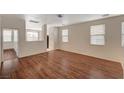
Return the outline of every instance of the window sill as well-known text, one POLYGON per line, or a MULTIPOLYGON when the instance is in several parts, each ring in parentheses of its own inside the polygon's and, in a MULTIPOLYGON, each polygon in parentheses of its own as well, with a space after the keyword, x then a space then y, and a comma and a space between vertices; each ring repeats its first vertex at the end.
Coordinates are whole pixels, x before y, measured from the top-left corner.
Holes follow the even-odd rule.
POLYGON ((43 42, 45 40, 40 40, 42 41, 25 41, 28 42, 43 42))

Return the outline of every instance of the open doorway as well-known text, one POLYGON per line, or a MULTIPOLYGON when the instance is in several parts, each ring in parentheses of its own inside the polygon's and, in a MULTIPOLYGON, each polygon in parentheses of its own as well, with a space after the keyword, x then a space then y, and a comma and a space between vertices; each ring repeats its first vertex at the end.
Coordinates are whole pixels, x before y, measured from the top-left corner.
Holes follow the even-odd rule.
POLYGON ((18 54, 18 30, 16 29, 3 29, 3 61, 11 60, 12 59, 17 58, 18 54))
POLYGON ((49 49, 49 35, 47 35, 47 49, 49 49))
POLYGON ((58 49, 58 29, 56 27, 48 26, 47 27, 47 51, 51 51, 57 49, 58 49))
POLYGON ((50 51, 54 49, 54 45, 53 40, 54 39, 52 27, 48 26, 47 27, 47 51, 50 51))

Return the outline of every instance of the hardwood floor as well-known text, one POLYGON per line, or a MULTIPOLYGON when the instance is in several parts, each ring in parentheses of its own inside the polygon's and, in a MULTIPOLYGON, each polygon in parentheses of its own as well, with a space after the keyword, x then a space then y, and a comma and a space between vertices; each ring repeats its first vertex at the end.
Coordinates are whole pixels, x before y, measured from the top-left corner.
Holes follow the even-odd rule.
POLYGON ((27 57, 21 58, 20 57, 19 62, 17 58, 16 58, 12 60, 5 61, 1 67, 1 74, 2 78, 13 78, 22 79, 92 79, 90 78, 98 79, 96 78, 105 79, 123 78, 123 71, 120 63, 116 62, 109 61, 92 57, 87 56, 69 52, 67 52, 60 50, 54 50, 56 51, 52 51, 35 55, 34 55, 27 57))
POLYGON ((14 49, 8 49, 4 50, 4 54, 3 52, 4 56, 4 61, 5 62, 1 63, 0 70, 0 78, 11 78, 11 75, 10 74, 17 69, 18 66, 16 65, 19 63, 16 53, 14 49))
POLYGON ((13 59, 17 58, 17 57, 16 53, 14 49, 5 49, 4 52, 4 61, 13 59))

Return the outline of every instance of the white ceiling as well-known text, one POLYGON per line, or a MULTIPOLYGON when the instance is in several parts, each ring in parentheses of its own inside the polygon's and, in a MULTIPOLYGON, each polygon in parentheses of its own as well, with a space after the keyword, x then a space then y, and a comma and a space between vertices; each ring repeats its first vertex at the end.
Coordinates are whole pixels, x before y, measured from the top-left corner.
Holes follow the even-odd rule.
POLYGON ((28 20, 32 19, 35 20, 39 21, 43 24, 55 25, 56 26, 68 25, 82 22, 86 22, 87 21, 99 19, 107 17, 115 16, 117 15, 112 14, 108 16, 103 17, 103 14, 63 14, 63 17, 62 18, 58 18, 57 15, 58 14, 41 14, 37 15, 39 14, 35 15, 37 14, 33 15, 34 14, 30 15, 25 15, 25 19, 28 20))
POLYGON ((36 28, 42 28, 40 27, 44 24, 47 24, 53 26, 60 26, 73 24, 83 22, 94 20, 99 19, 106 18, 104 17, 118 16, 115 14, 111 14, 108 16, 102 16, 105 14, 63 14, 63 17, 62 18, 58 18, 57 15, 58 14, 20 14, 22 15, 18 14, 13 14, 11 15, 5 15, 3 16, 17 17, 25 19, 27 24, 27 28, 33 28, 31 27, 36 28), (32 23, 28 21, 30 20, 34 20, 40 22, 38 23, 32 23))

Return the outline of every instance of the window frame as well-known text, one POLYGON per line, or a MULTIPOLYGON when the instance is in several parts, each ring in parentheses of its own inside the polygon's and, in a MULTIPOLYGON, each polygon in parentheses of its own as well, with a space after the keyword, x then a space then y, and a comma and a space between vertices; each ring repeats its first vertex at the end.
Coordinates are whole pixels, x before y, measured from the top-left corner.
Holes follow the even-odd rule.
POLYGON ((105 46, 106 42, 106 38, 105 35, 106 37, 105 24, 98 24, 100 25, 94 25, 90 26, 90 45, 95 46, 105 46), (91 27, 94 26, 99 26, 102 25, 104 28, 104 34, 96 34, 92 35, 91 32, 91 27), (103 36, 104 38, 104 44, 92 44, 92 36, 103 36))
POLYGON ((39 42, 44 41, 44 37, 42 37, 42 33, 43 35, 42 30, 38 30, 30 29, 26 29, 26 35, 25 33, 26 37, 25 35, 26 41, 27 42, 39 42), (27 32, 37 32, 38 34, 38 38, 37 36, 38 40, 33 40, 29 41, 27 36, 27 32), (40 35, 41 33, 41 37, 40 35))
MULTIPOLYGON (((3 36, 3 42, 5 43, 9 43, 14 42, 14 37, 13 39, 14 34, 14 30, 18 30, 17 31, 19 30, 15 28, 4 28, 2 29, 3 33, 2 32, 3 36), (10 30, 11 32, 11 41, 4 41, 4 30, 10 30)), ((18 38, 19 40, 19 36, 17 36, 18 38)))
POLYGON ((123 37, 124 39, 124 34, 121 35, 121 42, 122 40, 121 44, 122 43, 121 45, 124 49, 124 41, 123 37))
POLYGON ((68 43, 69 41, 69 30, 67 29, 63 29, 62 32, 62 42, 64 43, 68 43), (64 35, 63 36, 63 31, 67 31, 68 34, 64 35), (64 41, 63 38, 65 38, 66 36, 67 40, 68 41, 64 41))
POLYGON ((122 25, 121 33, 121 45, 124 49, 124 45, 123 41, 124 43, 123 37, 124 39, 124 22, 123 21, 121 27, 122 25))

